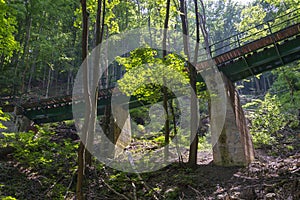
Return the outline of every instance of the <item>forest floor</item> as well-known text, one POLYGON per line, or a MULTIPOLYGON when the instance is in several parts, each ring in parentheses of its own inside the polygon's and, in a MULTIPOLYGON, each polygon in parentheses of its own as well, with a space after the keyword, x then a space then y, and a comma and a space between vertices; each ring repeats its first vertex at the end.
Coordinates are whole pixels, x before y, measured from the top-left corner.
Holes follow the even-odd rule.
MULTIPOLYGON (((186 164, 175 163, 155 172, 139 174, 133 174, 121 172, 108 168, 102 165, 90 168, 86 176, 87 180, 85 191, 87 199, 170 199, 185 199, 189 200, 200 199, 284 199, 296 200, 300 199, 300 130, 294 130, 286 129, 281 132, 282 137, 280 143, 263 149, 256 149, 256 160, 247 167, 223 167, 212 165, 212 154, 208 152, 199 152, 199 162, 197 167, 193 169, 189 168, 186 164)), ((27 199, 74 199, 75 184, 76 180, 75 175, 52 177, 53 182, 41 181, 51 176, 48 171, 37 170, 20 163, 13 158, 13 155, 0 159, 0 198, 10 196, 20 200, 27 199), (60 197, 54 194, 61 193, 60 197), (65 187, 57 187, 60 185, 65 187)))

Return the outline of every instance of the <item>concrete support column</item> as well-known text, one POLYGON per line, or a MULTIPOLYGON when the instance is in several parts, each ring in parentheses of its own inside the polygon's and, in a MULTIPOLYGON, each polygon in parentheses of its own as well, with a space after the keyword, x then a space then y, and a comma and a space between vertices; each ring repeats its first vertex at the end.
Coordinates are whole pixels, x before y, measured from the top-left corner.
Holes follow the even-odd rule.
POLYGON ((227 98, 223 101, 226 101, 226 115, 225 122, 224 126, 220 135, 217 139, 217 141, 213 148, 213 157, 215 165, 228 166, 244 166, 250 163, 254 158, 254 151, 252 141, 246 123, 245 115, 241 106, 239 96, 233 84, 226 76, 222 74, 222 77, 224 82, 227 98))
POLYGON ((114 130, 113 130, 115 149, 115 154, 114 152, 115 157, 116 157, 123 153, 123 151, 131 142, 131 127, 130 116, 127 110, 125 110, 122 106, 116 105, 114 105, 113 108, 113 113, 115 113, 114 120, 114 130))
MULTIPOLYGON (((130 144, 131 140, 131 126, 129 113, 121 106, 114 104, 112 107, 112 112, 110 116, 109 123, 110 124, 105 124, 103 125, 108 127, 103 127, 104 132, 105 136, 95 139, 100 141, 99 146, 100 144, 101 153, 99 153, 105 157, 112 159, 119 156, 119 155, 123 154, 124 149, 130 144)), ((103 118, 104 124, 106 120, 104 115, 103 118)))

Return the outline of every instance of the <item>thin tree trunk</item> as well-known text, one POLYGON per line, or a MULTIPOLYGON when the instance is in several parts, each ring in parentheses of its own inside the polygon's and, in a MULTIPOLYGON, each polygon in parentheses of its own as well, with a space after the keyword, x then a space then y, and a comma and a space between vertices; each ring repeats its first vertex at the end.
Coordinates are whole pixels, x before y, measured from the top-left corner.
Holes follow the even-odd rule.
POLYGON ((22 76, 22 80, 21 93, 24 93, 25 91, 25 83, 26 73, 28 69, 29 65, 28 64, 29 44, 30 38, 30 31, 32 23, 31 13, 30 13, 28 5, 28 1, 26 1, 26 8, 27 12, 26 19, 26 32, 25 41, 23 49, 23 54, 21 60, 21 66, 25 68, 24 69, 22 76))
MULTIPOLYGON (((72 72, 73 72, 72 68, 70 70, 69 68, 68 75, 68 80, 67 91, 67 95, 71 94, 72 92, 73 76, 72 72)), ((75 58, 76 56, 76 47, 75 47, 76 45, 77 31, 75 27, 73 27, 72 36, 73 36, 72 41, 73 52, 72 53, 75 58)), ((73 59, 72 63, 72 67, 74 67, 76 66, 76 59, 73 59)), ((73 26, 74 23, 76 19, 74 18, 73 18, 71 26, 73 26)), ((74 12, 77 8, 74 4, 74 12)))
POLYGON ((149 32, 150 44, 151 48, 152 46, 152 37, 151 24, 151 14, 150 16, 151 11, 150 9, 148 19, 148 28, 149 32))
POLYGON ((31 90, 31 84, 35 69, 35 62, 31 67, 30 74, 27 86, 27 91, 30 92, 31 90))
MULTIPOLYGON (((85 146, 86 140, 88 133, 88 129, 91 111, 91 100, 89 92, 88 75, 89 75, 88 71, 88 67, 87 62, 83 67, 83 83, 84 87, 85 107, 85 116, 84 123, 82 129, 82 133, 80 145, 78 153, 78 172, 76 190, 76 196, 77 200, 82 200, 84 199, 84 195, 82 190, 83 184, 84 175, 85 167, 85 163, 84 152, 86 151, 85 146)), ((82 61, 84 61, 87 56, 88 52, 88 16, 86 4, 86 0, 81 0, 82 14, 82 61)))
MULTIPOLYGON (((191 143, 189 153, 189 160, 188 162, 190 166, 195 166, 197 163, 197 156, 198 138, 197 134, 198 112, 197 102, 196 89, 196 70, 194 66, 189 64, 188 66, 189 74, 191 89, 191 125, 190 129, 191 139, 190 137, 191 143)), ((190 58, 188 46, 189 41, 188 40, 188 32, 187 17, 186 19, 187 14, 187 10, 185 7, 185 0, 180 0, 180 5, 181 17, 183 34, 184 50, 184 51, 190 63, 190 58)))
POLYGON ((84 198, 82 189, 84 176, 84 152, 85 150, 83 142, 81 140, 78 152, 78 164, 77 177, 76 194, 76 199, 81 200, 85 199, 84 198))
MULTIPOLYGON (((88 144, 87 144, 92 150, 93 146, 94 135, 96 124, 97 114, 97 110, 98 90, 98 82, 100 74, 99 67, 99 62, 100 48, 96 46, 101 45, 102 40, 101 35, 101 18, 102 0, 98 0, 98 4, 96 20, 96 35, 95 33, 96 42, 95 40, 96 50, 93 67, 93 74, 92 95, 92 99, 91 110, 92 110, 89 128, 89 132, 88 139, 87 138, 88 144)), ((92 156, 90 152, 86 150, 86 161, 87 165, 91 166, 92 164, 92 156)))
POLYGON ((43 80, 42 86, 44 90, 46 86, 46 79, 47 69, 48 68, 44 67, 43 80))
POLYGON ((173 103, 174 100, 172 98, 169 102, 169 105, 171 112, 173 124, 174 133, 175 141, 176 150, 178 155, 178 159, 179 163, 183 163, 183 159, 181 154, 178 141, 177 128, 176 119, 173 103))
POLYGON ((197 133, 198 127, 197 128, 198 122, 198 116, 197 95, 196 82, 197 82, 196 78, 197 74, 196 70, 194 66, 197 64, 198 58, 199 47, 200 39, 200 14, 198 10, 198 4, 197 0, 194 0, 196 19, 195 17, 196 23, 196 44, 193 62, 193 66, 190 66, 189 69, 190 83, 192 88, 191 103, 191 135, 194 136, 192 139, 190 147, 189 158, 189 164, 192 166, 196 166, 197 164, 198 141, 198 137, 197 133))
POLYGON ((264 95, 267 91, 267 85, 266 76, 268 75, 263 75, 263 81, 264 95))
MULTIPOLYGON (((36 67, 37 59, 39 52, 39 50, 34 50, 33 55, 32 61, 33 59, 34 61, 30 69, 30 74, 28 82, 27 91, 30 92, 31 90, 31 86, 32 78, 33 78, 36 67)), ((40 24, 37 38, 37 42, 40 39, 39 36, 41 33, 43 29, 43 24, 40 24)))
POLYGON ((45 98, 48 98, 49 96, 49 91, 51 80, 51 72, 52 70, 50 66, 49 65, 48 76, 47 84, 45 98))
POLYGON ((199 23, 202 34, 204 38, 204 42, 206 51, 208 57, 211 57, 211 52, 209 42, 209 36, 207 31, 206 22, 207 22, 206 17, 205 7, 203 1, 204 0, 200 0, 201 10, 202 10, 202 14, 201 15, 198 11, 200 19, 199 23))
MULTIPOLYGON (((114 120, 112 115, 111 104, 107 104, 105 107, 104 120, 104 131, 106 136, 111 142, 115 144, 116 141, 115 134, 114 130, 115 128, 114 120)), ((108 41, 106 41, 105 44, 106 45, 105 52, 104 68, 106 69, 105 74, 106 79, 105 82, 105 88, 109 90, 109 79, 110 73, 108 69, 108 64, 109 64, 107 59, 108 51, 107 53, 108 45, 108 41)), ((104 146, 106 153, 107 156, 113 156, 114 154, 114 148, 109 148, 106 146, 104 146)), ((108 38, 109 34, 108 29, 106 29, 106 38, 108 38)))
MULTIPOLYGON (((15 50, 13 56, 11 64, 11 66, 14 66, 14 80, 18 80, 17 75, 18 77, 18 68, 20 60, 19 58, 20 58, 21 51, 19 50, 15 50)), ((22 46, 24 38, 25 37, 21 37, 23 30, 22 32, 22 28, 21 24, 19 24, 18 31, 16 38, 16 41, 20 41, 20 46, 22 46)), ((13 96, 15 96, 16 95, 17 87, 19 87, 19 81, 15 81, 12 86, 13 88, 12 87, 13 96)))
MULTIPOLYGON (((168 144, 169 146, 170 134, 170 127, 168 107, 168 90, 166 86, 165 76, 163 79, 164 83, 163 90, 163 106, 166 114, 165 125, 165 140, 164 157, 166 162, 168 159, 169 151, 168 144)), ((167 0, 166 9, 166 14, 164 24, 162 48, 163 48, 163 58, 165 61, 167 54, 167 35, 169 19, 170 7, 170 0, 167 0)))
POLYGON ((188 61, 190 61, 189 53, 188 42, 189 44, 188 40, 188 36, 187 23, 186 14, 188 13, 185 13, 186 9, 185 8, 185 0, 180 0, 180 12, 182 13, 180 13, 182 28, 183 37, 184 53, 187 57, 188 61))
POLYGON ((70 94, 71 82, 71 71, 69 68, 68 72, 67 83, 67 88, 66 95, 69 95, 70 94))

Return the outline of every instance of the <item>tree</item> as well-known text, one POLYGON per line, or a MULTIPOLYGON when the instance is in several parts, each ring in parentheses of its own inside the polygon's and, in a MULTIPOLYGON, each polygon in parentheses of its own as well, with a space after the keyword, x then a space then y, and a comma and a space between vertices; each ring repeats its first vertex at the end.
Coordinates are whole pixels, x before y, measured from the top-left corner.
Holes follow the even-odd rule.
POLYGON ((0 50, 0 54, 1 58, 0 62, 3 67, 4 62, 7 62, 9 58, 11 58, 13 54, 13 52, 19 48, 19 44, 16 40, 14 35, 17 32, 16 25, 17 24, 15 15, 14 15, 16 11, 10 6, 9 6, 5 0, 0 0, 0 50))
MULTIPOLYGON (((93 67, 93 76, 92 80, 93 80, 92 86, 91 97, 91 118, 89 121, 89 132, 87 140, 87 144, 90 148, 91 149, 93 148, 94 136, 95 129, 96 125, 97 113, 98 93, 99 87, 99 78, 100 74, 99 63, 99 54, 100 56, 99 48, 100 50, 99 45, 101 45, 103 38, 104 31, 105 9, 105 0, 98 0, 97 5, 97 11, 96 22, 95 27, 96 25, 95 38, 95 44, 97 53, 95 53, 95 55, 93 67), (102 12, 102 22, 101 19, 101 10, 102 12), (103 11, 102 8, 102 1, 103 3, 103 11)), ((86 150, 86 159, 87 165, 91 166, 92 164, 92 156, 90 152, 86 150)))
POLYGON ((85 160, 84 156, 86 149, 85 150, 86 140, 87 139, 89 132, 89 122, 91 118, 91 98, 88 79, 89 75, 88 66, 88 64, 84 62, 88 54, 88 16, 87 9, 86 0, 81 0, 82 14, 82 61, 85 63, 83 69, 83 83, 85 103, 85 114, 84 123, 81 132, 81 140, 78 152, 78 172, 77 176, 76 195, 77 199, 80 200, 84 199, 84 197, 82 189, 84 176, 85 166, 85 160))
MULTIPOLYGON (((166 81, 164 77, 163 79, 164 87, 162 88, 163 90, 163 106, 166 114, 165 125, 165 145, 168 145, 169 144, 170 136, 170 127, 168 105, 168 93, 166 85, 166 81)), ((169 20, 170 6, 170 0, 167 0, 166 5, 166 13, 164 25, 163 36, 162 46, 163 54, 163 59, 166 59, 167 53, 167 33, 169 20)), ((168 158, 169 151, 168 146, 166 146, 165 149, 165 160, 169 159, 168 158)))
MULTIPOLYGON (((191 88, 191 124, 190 130, 191 138, 191 143, 189 153, 189 164, 194 167, 197 163, 197 156, 198 140, 197 131, 198 119, 198 115, 197 96, 194 94, 197 94, 196 85, 196 78, 197 74, 196 70, 194 66, 190 64, 188 64, 188 68, 189 80, 191 88)), ((189 37, 188 29, 187 10, 186 5, 186 1, 184 0, 180 0, 180 13, 183 39, 184 53, 187 58, 187 63, 191 63, 189 50, 189 46, 188 35, 189 37)), ((197 7, 197 4, 195 4, 195 7, 197 7)), ((198 23, 197 26, 199 28, 198 23)))
POLYGON ((31 92, 31 95, 24 95, 24 99, 33 98, 33 94, 40 97, 45 96, 58 95, 63 84, 64 78, 69 77, 68 86, 70 91, 70 83, 72 78, 75 65, 79 66, 80 58, 74 56, 80 52, 75 48, 79 43, 77 36, 78 32, 73 28, 74 18, 74 11, 78 5, 77 1, 69 0, 64 1, 60 0, 28 0, 24 1, 7 1, 8 10, 6 16, 11 16, 15 18, 15 23, 14 25, 16 30, 13 35, 20 47, 12 51, 12 56, 3 63, 3 79, 1 78, 6 89, 5 94, 20 95, 23 87, 24 93, 31 92), (44 94, 40 91, 45 89, 44 94), (39 92, 35 91, 39 88, 39 92))

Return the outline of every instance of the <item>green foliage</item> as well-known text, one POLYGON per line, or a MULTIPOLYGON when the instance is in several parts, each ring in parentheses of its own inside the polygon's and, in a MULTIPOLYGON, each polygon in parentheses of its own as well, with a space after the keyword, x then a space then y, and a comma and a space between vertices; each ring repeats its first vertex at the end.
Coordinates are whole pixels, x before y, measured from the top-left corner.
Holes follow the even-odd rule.
MULTIPOLYGON (((35 135, 31 132, 27 133, 18 133, 18 141, 12 144, 16 149, 14 156, 17 159, 21 162, 25 164, 25 163, 38 170, 46 171, 50 171, 54 170, 59 173, 64 170, 64 164, 66 160, 72 160, 76 155, 77 144, 74 145, 70 140, 66 140, 62 143, 51 142, 50 140, 53 133, 48 130, 40 129, 39 131, 39 135, 35 135)), ((71 171, 74 170, 74 166, 69 166, 71 171)), ((65 163, 69 165, 71 163, 65 163)))
POLYGON ((281 68, 274 70, 273 74, 277 77, 276 80, 272 86, 270 90, 271 93, 275 93, 278 97, 283 109, 282 109, 286 114, 290 114, 290 118, 297 118, 298 113, 298 109, 300 109, 300 64, 298 61, 297 63, 291 64, 289 67, 281 68))
POLYGON ((287 13, 293 10, 298 9, 300 8, 300 5, 298 0, 287 0, 283 1, 279 0, 264 0, 264 1, 274 7, 272 8, 278 12, 276 13, 283 13, 283 12, 287 13), (275 8, 277 9, 274 9, 275 8))
MULTIPOLYGON (((119 33, 119 25, 116 19, 116 12, 115 8, 120 4, 120 0, 110 0, 112 1, 105 0, 106 7, 105 12, 105 19, 104 24, 108 27, 110 35, 111 34, 119 33)), ((87 3, 87 9, 89 13, 89 18, 91 23, 92 21, 92 24, 95 24, 96 20, 97 9, 97 0, 88 0, 87 3)), ((76 9, 74 13, 76 17, 76 21, 74 21, 74 26, 79 29, 81 29, 82 19, 81 20, 82 15, 82 11, 80 6, 79 8, 76 9)), ((90 28, 92 31, 94 27, 90 26, 90 28)), ((103 8, 101 12, 102 14, 103 10, 103 8)))
POLYGON ((1 122, 2 121, 8 121, 9 120, 9 116, 3 112, 1 108, 0 109, 0 129, 6 129, 8 128, 4 126, 1 122))
POLYGON ((154 137, 154 141, 160 144, 164 144, 165 139, 164 135, 161 135, 159 136, 155 138, 154 137))
POLYGON ((201 151, 210 151, 212 148, 212 144, 210 142, 211 137, 211 133, 210 132, 204 136, 199 137, 198 149, 201 151))
POLYGON ((1 200, 18 200, 16 198, 9 196, 5 197, 2 197, 1 200))
POLYGON ((184 64, 185 64, 184 60, 179 56, 172 54, 167 55, 166 59, 159 58, 159 52, 155 50, 145 47, 147 48, 143 48, 137 49, 131 52, 129 57, 118 57, 116 60, 126 68, 126 72, 123 78, 117 82, 119 83, 120 90, 130 97, 130 95, 137 96, 141 100, 153 103, 158 101, 161 97, 163 84, 165 81, 169 85, 178 86, 178 91, 182 85, 177 85, 180 81, 183 85, 188 83, 188 77, 187 73, 183 71, 185 67, 184 64))
MULTIPOLYGON (((3 87, 0 88, 0 92, 6 94, 16 94, 24 90, 43 85, 45 88, 46 76, 49 70, 52 74, 54 69, 62 77, 68 77, 63 73, 73 71, 75 65, 81 65, 76 61, 80 60, 79 51, 76 45, 79 44, 76 31, 72 26, 75 19, 73 12, 79 3, 72 0, 50 0, 18 1, 9 1, 2 7, 4 0, 1 0, 0 11, 0 54, 5 58, 0 60, 1 70, 0 79, 0 83, 3 87), (1 18, 2 14, 5 16, 3 21, 1 18), (2 50, 5 50, 4 55, 2 50)), ((48 79, 51 78, 51 74, 49 74, 48 79)))
POLYGON ((245 108, 243 109, 256 109, 261 105, 262 101, 263 100, 257 99, 252 99, 252 101, 247 103, 241 107, 245 108))
POLYGON ((77 168, 75 159, 77 154, 78 144, 66 138, 57 140, 58 136, 46 126, 44 127, 39 127, 39 131, 37 135, 32 132, 10 133, 5 133, 3 139, 0 139, 0 143, 3 148, 9 146, 14 148, 13 157, 23 166, 33 171, 38 174, 40 174, 44 177, 41 181, 41 184, 47 187, 52 187, 47 194, 47 196, 52 199, 62 199, 68 187, 67 183, 57 183, 57 177, 63 177, 67 179, 71 179, 77 168))
POLYGON ((10 6, 8 4, 5 0, 0 0, 0 55, 4 56, 4 58, 10 58, 12 55, 14 50, 17 50, 19 47, 19 43, 15 40, 15 36, 13 35, 17 32, 16 25, 17 25, 16 18, 12 13, 17 12, 10 6))
POLYGON ((251 124, 250 133, 252 134, 253 138, 254 145, 257 147, 260 147, 264 145, 271 145, 275 143, 276 141, 276 132, 281 129, 287 124, 287 120, 285 115, 282 113, 280 109, 281 105, 276 96, 272 96, 268 93, 265 97, 264 101, 261 101, 261 103, 259 107, 250 117, 252 123, 251 124))
POLYGON ((244 8, 241 13, 241 16, 242 20, 240 23, 236 24, 237 28, 240 32, 246 31, 245 35, 241 41, 239 42, 244 43, 246 43, 252 40, 255 40, 265 36, 268 34, 268 27, 266 24, 262 26, 254 27, 256 26, 264 23, 265 17, 266 17, 266 13, 262 5, 260 4, 253 6, 244 8))

